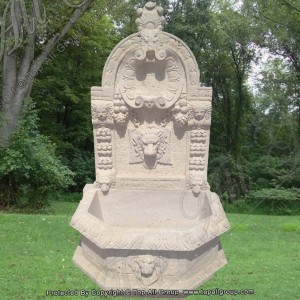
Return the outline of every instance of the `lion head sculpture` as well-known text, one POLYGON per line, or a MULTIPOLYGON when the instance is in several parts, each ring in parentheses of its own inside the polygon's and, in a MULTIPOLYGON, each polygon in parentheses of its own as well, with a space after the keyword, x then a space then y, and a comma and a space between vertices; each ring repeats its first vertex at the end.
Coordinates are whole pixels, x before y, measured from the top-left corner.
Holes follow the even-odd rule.
POLYGON ((153 169, 157 167, 157 163, 164 164, 171 164, 170 151, 169 146, 170 132, 167 130, 154 127, 147 127, 130 131, 131 152, 130 163, 143 163, 144 167, 148 169, 153 169))

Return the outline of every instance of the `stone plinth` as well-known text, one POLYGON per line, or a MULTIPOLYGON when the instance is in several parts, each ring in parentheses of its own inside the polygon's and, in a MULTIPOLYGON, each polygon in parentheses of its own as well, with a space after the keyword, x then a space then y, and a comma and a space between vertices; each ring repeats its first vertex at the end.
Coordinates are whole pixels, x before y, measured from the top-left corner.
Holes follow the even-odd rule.
POLYGON ((196 198, 190 190, 182 193, 175 191, 112 190, 107 197, 92 185, 88 185, 85 190, 83 198, 71 222, 72 226, 81 233, 81 242, 76 251, 74 261, 83 271, 102 287, 106 289, 156 289, 179 290, 196 288, 208 279, 212 274, 226 263, 225 257, 219 241, 218 236, 227 230, 229 225, 217 195, 209 192, 203 192, 196 198))

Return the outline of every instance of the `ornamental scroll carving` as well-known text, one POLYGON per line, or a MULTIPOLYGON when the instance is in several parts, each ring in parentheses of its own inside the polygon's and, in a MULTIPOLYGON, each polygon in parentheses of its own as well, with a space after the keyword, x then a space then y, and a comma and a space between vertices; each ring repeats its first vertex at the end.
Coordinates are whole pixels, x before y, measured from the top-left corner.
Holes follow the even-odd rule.
POLYGON ((119 70, 119 83, 121 95, 126 103, 133 108, 140 108, 144 106, 148 108, 157 107, 161 109, 166 109, 172 106, 179 98, 184 87, 183 73, 183 69, 179 59, 175 54, 170 51, 162 50, 155 50, 155 48, 145 47, 130 52, 125 58, 119 70))

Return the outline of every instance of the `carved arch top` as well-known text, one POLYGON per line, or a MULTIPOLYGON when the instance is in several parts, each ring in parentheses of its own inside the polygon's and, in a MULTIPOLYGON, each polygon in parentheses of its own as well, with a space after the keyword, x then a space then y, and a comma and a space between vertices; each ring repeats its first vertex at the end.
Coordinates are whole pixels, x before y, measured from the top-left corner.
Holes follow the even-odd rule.
MULTIPOLYGON (((106 191, 109 187, 134 186, 133 177, 127 182, 127 171, 144 176, 142 187, 146 187, 143 183, 161 170, 165 186, 170 186, 169 181, 173 180, 182 187, 187 186, 191 188, 195 195, 206 188, 207 168, 212 92, 211 88, 200 87, 200 76, 197 62, 192 52, 184 42, 175 36, 162 31, 164 22, 163 9, 156 6, 154 2, 148 2, 145 7, 137 10, 138 17, 136 21, 139 32, 132 35, 123 40, 113 49, 105 65, 102 80, 102 87, 92 87, 93 121, 95 137, 98 151, 96 156, 97 180, 102 191, 106 191), (187 163, 176 165, 176 160, 184 161, 183 156, 189 159, 187 163), (171 145, 178 145, 178 148, 171 145)), ((154 186, 154 181, 149 185, 154 186)))
POLYGON ((138 108, 142 106, 156 106, 161 109, 166 109, 170 107, 181 98, 181 94, 193 97, 199 93, 199 87, 200 76, 197 62, 193 54, 189 48, 182 40, 171 34, 162 31, 163 26, 165 19, 163 16, 163 9, 157 6, 152 2, 148 2, 144 8, 138 9, 138 18, 136 21, 139 32, 130 36, 123 40, 114 48, 105 65, 102 82, 103 97, 112 99, 116 93, 120 93, 127 104, 133 108, 138 108))

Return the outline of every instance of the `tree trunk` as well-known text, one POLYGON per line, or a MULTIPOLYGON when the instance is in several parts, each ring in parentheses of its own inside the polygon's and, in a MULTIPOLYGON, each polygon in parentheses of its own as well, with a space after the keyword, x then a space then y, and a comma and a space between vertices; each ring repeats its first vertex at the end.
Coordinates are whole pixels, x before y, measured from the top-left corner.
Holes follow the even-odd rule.
MULTIPOLYGON (((22 20, 24 13, 21 8, 22 4, 22 0, 7 3, 10 5, 11 12, 5 15, 3 19, 5 24, 5 18, 9 19, 8 25, 6 31, 6 37, 15 40, 15 44, 13 49, 4 49, 3 56, 3 89, 2 94, 1 109, 4 119, 4 123, 0 129, 0 148, 8 148, 10 137, 17 129, 18 120, 24 100, 30 96, 34 77, 37 75, 40 69, 56 44, 67 34, 74 24, 85 12, 95 0, 85 0, 82 5, 78 6, 64 26, 47 41, 42 51, 38 57, 34 60, 35 50, 35 43, 36 31, 33 24, 33 30, 28 31, 23 46, 26 45, 24 50, 21 55, 17 56, 16 50, 20 47, 19 40, 20 33, 25 31, 24 26, 21 28, 22 20)), ((31 18, 36 17, 34 8, 30 16, 31 18)))
POLYGON ((243 82, 242 78, 238 73, 237 78, 237 90, 238 94, 237 97, 236 114, 236 118, 234 131, 234 135, 233 152, 236 159, 238 159, 240 155, 240 143, 241 128, 242 118, 244 110, 244 102, 243 87, 242 89, 243 82))
POLYGON ((5 100, 2 105, 2 111, 4 119, 4 123, 0 130, 0 147, 5 148, 9 146, 9 139, 12 134, 17 131, 17 126, 23 102, 27 98, 26 95, 29 95, 31 90, 32 82, 25 84, 27 85, 21 88, 16 86, 14 87, 10 86, 10 94, 5 93, 5 89, 3 89, 3 93, 5 96, 1 97, 5 100))
POLYGON ((231 152, 232 140, 232 114, 231 103, 231 99, 229 94, 228 87, 225 86, 224 89, 224 95, 223 95, 226 107, 226 129, 227 143, 226 141, 227 147, 227 152, 231 152))

